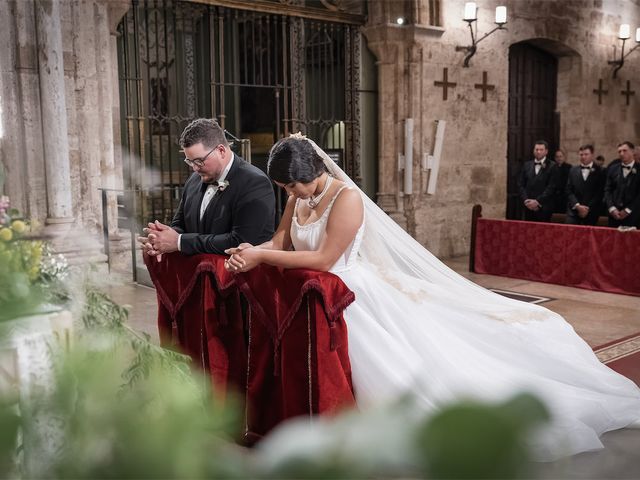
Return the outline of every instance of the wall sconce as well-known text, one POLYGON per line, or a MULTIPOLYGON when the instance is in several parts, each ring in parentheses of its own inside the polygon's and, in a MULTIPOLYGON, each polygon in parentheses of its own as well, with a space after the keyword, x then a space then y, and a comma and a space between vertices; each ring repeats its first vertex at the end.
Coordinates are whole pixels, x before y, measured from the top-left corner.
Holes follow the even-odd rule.
POLYGON ((463 67, 469 67, 469 62, 471 58, 476 52, 478 43, 479 43, 497 30, 502 30, 507 22, 507 10, 506 6, 497 6, 495 12, 495 22, 497 26, 480 38, 476 40, 477 34, 477 23, 476 26, 476 30, 474 33, 473 23, 477 21, 477 7, 475 2, 465 2, 464 15, 463 20, 467 22, 471 35, 471 45, 467 46, 456 46, 456 51, 466 51, 467 53, 464 60, 463 67))
POLYGON ((640 28, 637 27, 635 37, 636 45, 625 54, 624 50, 626 41, 630 38, 630 24, 621 24, 619 30, 618 39, 622 40, 622 45, 620 58, 616 60, 616 56, 615 45, 614 48, 614 60, 609 60, 608 64, 612 65, 616 65, 616 67, 613 71, 613 78, 616 78, 618 70, 619 70, 623 67, 625 58, 640 46, 640 28))

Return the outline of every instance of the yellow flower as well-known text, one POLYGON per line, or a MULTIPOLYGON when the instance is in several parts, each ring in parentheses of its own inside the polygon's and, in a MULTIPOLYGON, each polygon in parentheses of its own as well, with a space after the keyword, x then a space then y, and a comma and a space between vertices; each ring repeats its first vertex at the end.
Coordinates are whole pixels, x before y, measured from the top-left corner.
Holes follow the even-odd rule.
POLYGON ((5 227, 5 228, 0 229, 0 240, 7 242, 11 241, 13 237, 13 233, 11 229, 5 227))
POLYGON ((11 225, 11 229, 17 233, 20 234, 24 233, 26 229, 26 225, 23 221, 19 220, 14 220, 11 225))
POLYGON ((39 272, 40 274, 39 267, 37 266, 35 266, 29 269, 29 279, 32 281, 38 278, 39 272))

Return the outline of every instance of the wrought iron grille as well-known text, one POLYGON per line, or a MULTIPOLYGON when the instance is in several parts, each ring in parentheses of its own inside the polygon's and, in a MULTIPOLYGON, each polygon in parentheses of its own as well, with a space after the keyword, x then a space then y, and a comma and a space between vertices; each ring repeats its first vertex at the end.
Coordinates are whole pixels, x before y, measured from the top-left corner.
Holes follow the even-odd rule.
POLYGON ((183 162, 178 143, 179 135, 190 120, 199 117, 214 117, 234 137, 245 139, 251 150, 237 151, 265 170, 268 151, 277 138, 301 130, 329 150, 355 180, 360 181, 359 61, 361 41, 358 25, 318 20, 268 12, 234 9, 213 5, 173 0, 134 0, 132 7, 119 26, 119 71, 121 87, 122 138, 127 150, 125 164, 125 188, 143 191, 137 215, 141 224, 156 218, 169 222, 179 201, 181 186, 191 172, 183 162))

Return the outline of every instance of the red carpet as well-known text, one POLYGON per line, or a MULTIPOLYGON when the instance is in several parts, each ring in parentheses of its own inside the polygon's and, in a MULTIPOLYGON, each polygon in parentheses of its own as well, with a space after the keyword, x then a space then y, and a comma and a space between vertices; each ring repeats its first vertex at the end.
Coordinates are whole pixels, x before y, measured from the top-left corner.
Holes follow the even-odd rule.
POLYGON ((601 361, 614 370, 629 378, 640 386, 640 332, 596 347, 593 350, 601 361))

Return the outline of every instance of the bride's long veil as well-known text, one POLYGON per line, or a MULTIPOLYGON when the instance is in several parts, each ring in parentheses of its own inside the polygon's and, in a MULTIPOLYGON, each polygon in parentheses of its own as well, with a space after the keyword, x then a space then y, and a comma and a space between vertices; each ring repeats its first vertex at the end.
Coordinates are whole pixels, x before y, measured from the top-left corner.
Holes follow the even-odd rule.
POLYGON ((329 172, 335 177, 359 191, 364 202, 366 223, 364 236, 360 250, 360 259, 379 271, 399 272, 431 283, 436 286, 442 302, 451 301, 472 311, 498 320, 510 322, 524 322, 534 320, 545 320, 553 317, 560 318, 557 314, 539 306, 510 299, 481 287, 458 274, 438 259, 404 230, 369 198, 341 168, 312 140, 299 134, 291 135, 308 140, 315 150, 322 158, 329 172))

